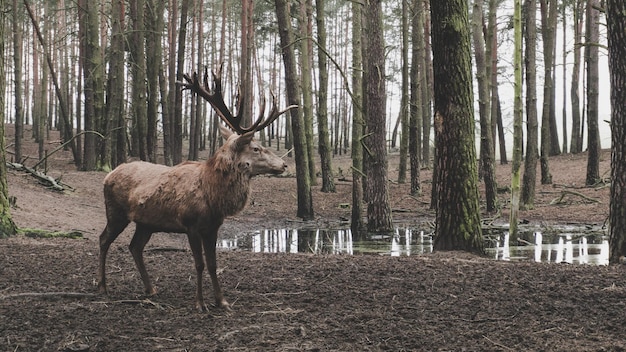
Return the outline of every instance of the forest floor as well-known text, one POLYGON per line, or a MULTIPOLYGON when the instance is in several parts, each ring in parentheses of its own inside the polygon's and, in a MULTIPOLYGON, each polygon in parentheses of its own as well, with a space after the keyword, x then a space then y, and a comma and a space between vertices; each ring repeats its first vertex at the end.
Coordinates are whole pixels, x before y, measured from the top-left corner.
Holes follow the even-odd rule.
MULTIPOLYGON (((46 172, 74 189, 63 192, 50 191, 24 172, 8 172, 9 194, 16 199, 12 214, 18 227, 81 232, 82 238, 36 238, 20 235, 0 241, 0 351, 274 351, 301 350, 328 351, 626 351, 626 268, 622 265, 580 265, 496 260, 458 252, 439 252, 412 256, 254 253, 247 251, 222 250, 218 252, 219 277, 227 300, 232 304, 232 312, 212 307, 204 314, 194 310, 195 272, 185 236, 155 233, 145 252, 148 269, 160 292, 147 298, 128 248, 133 229, 132 224, 110 248, 108 264, 109 296, 96 294, 98 237, 106 222, 101 185, 105 172, 77 172, 67 151, 50 155, 46 172)), ((253 180, 249 206, 240 214, 227 220, 219 233, 224 236, 262 229, 343 224, 350 216, 351 188, 348 157, 334 158, 337 174, 337 193, 323 194, 314 186, 313 197, 316 220, 305 223, 296 218, 296 182, 294 177, 259 177, 253 180)), ((603 227, 608 216, 609 187, 585 187, 586 161, 585 153, 549 158, 553 185, 537 185, 536 208, 519 213, 525 223, 540 227, 575 224, 603 227)), ((395 222, 406 224, 421 224, 434 221, 434 213, 429 209, 430 171, 425 169, 421 173, 423 196, 409 197, 408 185, 390 182, 390 199, 395 222)), ((509 192, 499 193, 502 215, 482 214, 496 223, 507 223, 509 192)), ((510 165, 497 165, 497 179, 500 186, 510 185, 510 165)), ((600 167, 601 175, 607 179, 610 173, 610 153, 604 150, 600 167)), ((33 166, 37 148, 28 140, 24 153, 34 157, 24 163, 33 166)), ((390 180, 397 178, 397 154, 390 155, 390 180)), ((59 145, 55 132, 45 147, 51 151, 59 145)), ((212 303, 212 289, 205 283, 205 299, 212 303)), ((293 175, 293 160, 288 160, 293 175)))

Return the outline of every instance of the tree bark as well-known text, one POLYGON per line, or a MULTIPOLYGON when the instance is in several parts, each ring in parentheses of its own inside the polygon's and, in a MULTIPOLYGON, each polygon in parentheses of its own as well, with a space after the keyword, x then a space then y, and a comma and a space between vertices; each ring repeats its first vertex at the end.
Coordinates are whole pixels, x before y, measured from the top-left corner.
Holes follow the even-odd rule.
POLYGON ((365 25, 368 36, 366 51, 368 59, 364 66, 364 79, 367 83, 365 91, 365 113, 366 131, 363 140, 366 150, 365 159, 368 166, 366 169, 367 185, 366 189, 368 206, 367 211, 367 226, 368 232, 386 233, 393 231, 393 226, 388 191, 388 166, 386 142, 386 130, 385 49, 383 31, 381 0, 370 0, 365 7, 365 25))
MULTIPOLYGON (((292 109, 290 112, 293 132, 294 148, 296 167, 296 172, 298 200, 297 216, 305 220, 310 220, 314 218, 308 160, 306 153, 306 142, 304 121, 300 109, 292 109)), ((285 79, 289 105, 300 105, 300 96, 298 78, 298 74, 296 68, 296 60, 292 44, 293 44, 289 13, 289 2, 286 0, 276 0, 275 3, 280 38, 280 42, 285 70, 285 79)))
POLYGON ((316 0, 316 19, 318 39, 318 45, 325 50, 318 49, 319 80, 317 118, 318 126, 318 137, 319 135, 318 147, 320 156, 322 176, 322 186, 321 191, 327 193, 332 192, 336 192, 336 189, 333 177, 332 162, 332 156, 329 137, 328 116, 328 78, 327 57, 325 53, 327 39, 325 19, 325 0, 316 0))
MULTIPOLYGON (((4 123, 5 119, 6 85, 5 64, 5 60, 0 60, 0 238, 8 237, 16 234, 17 228, 12 219, 8 197, 9 196, 7 184, 6 156, 5 139, 5 127, 4 123)), ((5 58, 5 27, 0 25, 0 57, 5 58)), ((0 13, 0 23, 4 24, 5 20, 6 12, 0 13)), ((6 9, 6 0, 0 0, 0 8, 6 9)), ((18 9, 14 8, 14 12, 18 9)))
POLYGON ((495 174, 493 140, 493 136, 491 132, 490 99, 489 89, 490 79, 488 75, 486 54, 485 49, 485 39, 483 33, 483 0, 474 0, 472 12, 472 20, 474 51, 477 72, 476 77, 478 86, 480 131, 480 160, 485 191, 486 208, 487 212, 494 212, 497 208, 497 186, 495 174))
POLYGON ((536 183, 536 173, 538 153, 538 129, 536 75, 536 45, 537 41, 536 32, 536 0, 525 0, 525 17, 526 21, 525 30, 525 42, 526 108, 526 127, 527 133, 526 156, 524 164, 524 171, 520 207, 523 209, 532 209, 534 206, 534 202, 536 183))
POLYGON ((363 165, 362 161, 363 157, 362 138, 364 124, 362 110, 363 103, 362 88, 362 66, 363 62, 362 51, 362 19, 363 5, 358 2, 352 2, 351 6, 352 10, 352 73, 353 101, 354 107, 352 111, 352 148, 351 152, 352 162, 352 175, 353 179, 352 188, 352 198, 351 229, 354 234, 359 234, 364 227, 362 216, 363 212, 363 165))
MULTIPOLYGON (((412 6, 412 42, 411 65, 409 74, 410 78, 410 110, 409 133, 410 178, 411 185, 410 190, 411 195, 418 196, 421 194, 420 164, 420 139, 422 123, 424 119, 423 99, 424 95, 424 91, 428 90, 427 78, 429 67, 426 63, 424 48, 424 21, 425 13, 424 2, 421 0, 414 0, 412 6)), ((428 160, 423 160, 424 164, 428 164, 428 160)))
MULTIPOLYGON (((398 120, 401 124, 400 153, 398 176, 398 183, 406 183, 407 163, 409 148, 410 111, 409 102, 410 93, 409 88, 409 11, 408 0, 402 0, 402 16, 401 14, 402 37, 401 58, 402 62, 401 85, 401 98, 400 111, 398 120)), ((396 134, 394 128, 394 139, 396 134)))
POLYGON ((586 91, 587 97, 588 148, 587 170, 586 177, 586 185, 593 185, 597 183, 600 178, 599 172, 600 146, 600 142, 598 125, 599 95, 599 59, 598 55, 599 33, 599 11, 600 5, 598 0, 588 0, 586 13, 587 21, 585 54, 587 81, 587 87, 586 91))
POLYGON ((573 17, 574 37, 573 60, 570 94, 572 115, 572 128, 570 152, 575 154, 582 152, 582 142, 581 123, 580 102, 579 92, 580 78, 581 52, 582 24, 584 16, 580 16, 584 12, 582 7, 585 1, 581 0, 576 0, 572 6, 573 17))
POLYGON ((618 263, 626 254, 626 48, 623 44, 626 40, 626 3, 622 0, 607 0, 606 5, 607 16, 609 61, 611 88, 611 136, 612 140, 611 155, 611 178, 609 224, 610 263, 618 263))
POLYGON ((111 23, 110 54, 107 90, 107 115, 108 121, 107 143, 110 143, 111 153, 111 167, 113 168, 126 161, 127 150, 126 143, 126 121, 124 117, 124 87, 125 83, 124 66, 124 44, 126 40, 124 33, 124 27, 125 9, 123 0, 112 0, 112 6, 111 23))
POLYGON ((431 0, 433 62, 435 115, 437 176, 434 185, 438 190, 435 238, 434 250, 463 250, 478 253, 484 253, 478 196, 476 154, 474 143, 474 117, 472 83, 471 44, 468 16, 468 4, 466 0, 431 0))
POLYGON ((132 129, 132 143, 131 154, 138 157, 142 160, 148 160, 147 153, 147 95, 145 47, 145 0, 133 0, 129 2, 130 10, 130 17, 132 21, 132 30, 129 46, 130 52, 129 61, 131 69, 132 81, 132 108, 133 112, 132 117, 133 124, 132 129))
POLYGON ((146 0, 147 2, 145 17, 146 30, 145 34, 146 50, 147 101, 147 112, 146 144, 148 160, 155 163, 157 162, 157 133, 158 107, 160 99, 159 73, 163 70, 162 49, 161 40, 164 27, 164 17, 165 1, 146 0))

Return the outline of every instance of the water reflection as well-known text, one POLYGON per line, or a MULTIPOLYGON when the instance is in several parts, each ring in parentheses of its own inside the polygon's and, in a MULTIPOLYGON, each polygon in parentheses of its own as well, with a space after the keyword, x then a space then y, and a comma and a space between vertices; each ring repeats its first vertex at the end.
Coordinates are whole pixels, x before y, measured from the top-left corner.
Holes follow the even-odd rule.
POLYGON ((564 233, 556 235, 551 242, 544 243, 544 235, 540 232, 533 232, 534 242, 518 239, 517 243, 510 241, 509 233, 505 232, 501 237, 501 241, 497 241, 495 248, 488 250, 494 255, 495 259, 506 260, 522 260, 533 258, 535 262, 553 262, 558 263, 581 264, 608 265, 609 261, 609 243, 605 236, 585 235, 570 233, 564 233))
MULTIPOLYGON (((370 254, 396 256, 418 255, 433 252, 433 233, 408 227, 398 227, 393 234, 354 236, 350 229, 267 229, 244 235, 238 238, 222 239, 218 246, 225 249, 241 249, 255 252, 274 253, 303 253, 326 254, 370 254)), ((537 262, 549 262, 579 264, 607 265, 609 253, 608 239, 602 234, 563 233, 558 235, 546 236, 540 232, 528 233, 532 238, 518 238, 512 242, 508 231, 500 234, 485 236, 486 240, 485 244, 487 253, 498 260, 533 260, 537 262)))

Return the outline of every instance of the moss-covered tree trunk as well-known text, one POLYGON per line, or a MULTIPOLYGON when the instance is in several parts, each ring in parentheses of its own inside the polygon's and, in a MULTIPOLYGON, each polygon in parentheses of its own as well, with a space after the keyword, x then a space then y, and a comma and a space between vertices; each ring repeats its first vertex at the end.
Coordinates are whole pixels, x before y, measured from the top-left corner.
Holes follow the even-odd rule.
POLYGON ((607 0, 607 13, 609 60, 611 87, 611 100, 612 112, 611 118, 612 144, 610 206, 609 224, 610 228, 609 238, 610 246, 610 262, 617 263, 621 257, 626 256, 626 48, 623 44, 626 40, 626 3, 622 0, 607 0))
MULTIPOLYGON (((10 205, 8 199, 8 190, 6 178, 7 173, 6 168, 6 162, 5 158, 6 154, 4 136, 5 107, 6 95, 6 78, 5 73, 4 60, 0 60, 0 238, 11 236, 15 234, 17 230, 16 226, 12 219, 10 211, 10 205)), ((5 57, 5 41, 4 25, 7 12, 3 11, 0 15, 0 57, 5 57)), ((0 8, 6 9, 6 0, 0 0, 0 8)))
POLYGON ((468 0, 431 0, 435 117, 434 122, 436 133, 436 160, 438 171, 434 186, 437 187, 437 204, 436 227, 434 246, 435 250, 463 250, 482 254, 484 250, 480 219, 476 156, 474 141, 474 121, 470 27, 468 17, 468 0))

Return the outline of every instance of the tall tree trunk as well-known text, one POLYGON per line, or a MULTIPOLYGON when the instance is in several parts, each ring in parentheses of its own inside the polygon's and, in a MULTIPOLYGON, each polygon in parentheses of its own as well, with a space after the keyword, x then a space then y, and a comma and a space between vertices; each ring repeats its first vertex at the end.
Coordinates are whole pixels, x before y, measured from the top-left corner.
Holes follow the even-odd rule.
POLYGON ((398 174, 398 183, 406 183, 407 164, 409 145, 409 117, 410 113, 409 100, 409 40, 409 11, 408 0, 402 0, 402 13, 401 18, 402 34, 401 61, 402 59, 401 98, 400 111, 398 121, 400 121, 402 127, 401 132, 399 169, 398 174))
POLYGON ((362 110, 363 105, 362 78, 362 66, 363 62, 362 51, 362 21, 363 5, 358 2, 351 2, 352 16, 352 82, 353 92, 352 127, 352 148, 351 152, 352 162, 352 175, 353 179, 352 188, 352 198, 351 229, 353 233, 358 234, 364 227, 362 216, 363 212, 363 165, 362 161, 363 157, 362 139, 364 126, 362 110))
POLYGON ((600 142, 598 125, 599 79, 598 49, 599 39, 599 12, 600 4, 598 0, 588 0, 586 14, 587 19, 586 24, 587 28, 586 33, 587 42, 585 48, 585 57, 587 72, 587 106, 588 140, 588 154, 586 180, 586 185, 593 185, 597 183, 600 178, 599 171, 600 147, 600 142))
MULTIPOLYGON (((518 233, 517 230, 518 214, 520 206, 520 170, 521 166, 523 138, 522 133, 522 117, 523 113, 522 96, 522 21, 521 0, 514 0, 514 83, 515 88, 514 97, 514 139, 511 178, 511 205, 509 223, 509 231, 512 237, 516 238, 518 233)), ((528 12, 534 12, 532 5, 528 3, 528 12)), ((535 26, 530 20, 527 22, 531 26, 535 26)), ((534 15, 527 15, 530 19, 534 15)))
POLYGON ((312 8, 311 9, 310 0, 300 2, 300 14, 299 19, 300 23, 300 34, 302 38, 299 43, 300 45, 300 62, 302 94, 302 110, 304 117, 304 121, 306 141, 306 154, 308 159, 309 171, 309 176, 312 186, 317 185, 317 179, 314 159, 313 122, 313 105, 311 55, 311 44, 310 40, 312 33, 310 21, 312 8))
POLYGON ((110 57, 107 90, 107 117, 109 121, 108 126, 107 141, 110 145, 111 151, 111 167, 113 168, 126 161, 126 121, 124 117, 124 88, 125 84, 124 65, 124 44, 126 40, 124 33, 124 23, 125 13, 124 0, 112 0, 111 20, 110 57))
POLYGON ((434 122, 436 133, 436 161, 438 168, 436 181, 433 186, 438 188, 436 223, 434 250, 462 250, 484 254, 484 248, 480 218, 476 157, 474 142, 474 115, 472 85, 471 42, 467 0, 431 0, 433 62, 435 115, 434 122))
MULTIPOLYGON (((12 219, 8 197, 9 196, 7 184, 6 156, 5 137, 5 119, 6 85, 5 64, 5 60, 0 60, 0 238, 11 236, 16 234, 17 228, 12 219)), ((0 57, 5 58, 5 27, 0 25, 0 57)), ((5 24, 6 11, 0 12, 0 23, 5 24)), ((0 0, 0 9, 7 9, 6 0, 0 0)), ((18 9, 14 5, 13 10, 14 19, 18 17, 16 12, 18 9)))
MULTIPOLYGON (((47 64, 47 66, 50 70, 50 74, 54 84, 56 96, 59 101, 59 106, 62 117, 64 120, 64 125, 67 136, 73 136, 71 129, 71 125, 69 117, 68 106, 62 94, 57 78, 47 44, 45 39, 44 39, 37 23, 36 17, 30 5, 27 0, 23 0, 25 6, 35 30, 35 33, 43 49, 47 64)), ((82 161, 79 150, 73 138, 70 138, 69 143, 73 156, 75 165, 79 168, 81 167, 82 161)), ((38 137, 43 138, 43 135, 38 137)))
MULTIPOLYGON (((409 74, 410 78, 410 111, 409 134, 410 175, 411 183, 410 191, 411 195, 416 196, 421 195, 420 164, 420 139, 422 122, 424 118, 423 114, 424 110, 422 107, 425 103, 423 99, 424 95, 424 91, 428 90, 427 78, 429 67, 426 63, 424 48, 424 23, 425 13, 424 2, 421 0, 414 0, 412 6, 412 19, 411 23, 412 31, 412 42, 411 65, 409 74)), ((428 164, 428 160, 424 160, 424 164, 428 164)))
POLYGON ((626 255, 626 48, 623 44, 626 40, 626 3, 622 0, 607 0, 606 5, 608 32, 609 65, 611 82, 611 138, 612 142, 611 153, 611 178, 609 224, 609 238, 610 254, 609 259, 611 263, 619 263, 626 255))
POLYGON ((23 99, 22 64, 23 48, 23 35, 22 24, 24 7, 16 0, 12 0, 12 20, 13 42, 14 85, 15 109, 15 128, 14 139, 15 161, 21 164, 22 160, 23 120, 24 122, 23 99))
MULTIPOLYGON (((79 3, 79 24, 82 28, 81 47, 82 51, 84 84, 84 128, 86 132, 99 131, 98 127, 103 118, 104 104, 104 79, 102 69, 103 65, 99 42, 98 4, 96 2, 81 0, 79 3)), ((83 170, 88 171, 96 170, 98 166, 96 152, 97 148, 96 135, 93 133, 86 133, 84 139, 83 170)), ((110 165, 101 165, 106 169, 110 169, 110 165)))
POLYGON ((582 152, 581 116, 580 109, 579 87, 580 83, 581 48, 582 26, 584 15, 582 17, 584 0, 576 0, 572 6, 573 17, 574 37, 573 60, 570 94, 572 115, 572 130, 570 151, 575 154, 582 152))
POLYGON ((139 157, 142 160, 148 160, 147 153, 147 84, 145 50, 145 0, 130 0, 130 14, 133 30, 130 36, 130 55, 129 60, 131 69, 132 81, 132 108, 133 112, 132 116, 133 120, 132 132, 133 142, 132 154, 139 157))
POLYGON ((524 164, 524 168, 523 183, 521 197, 521 209, 532 209, 534 206, 534 202, 536 183, 536 173, 538 153, 538 129, 536 75, 536 47, 537 43, 536 28, 536 0, 525 0, 524 10, 526 22, 525 23, 525 58, 526 68, 525 72, 526 78, 526 125, 527 133, 526 156, 524 164))
POLYGON ((318 126, 318 145, 321 163, 322 179, 322 186, 321 191, 327 193, 336 191, 335 184, 333 179, 332 160, 332 156, 329 137, 328 114, 328 74, 326 50, 327 40, 325 17, 325 0, 316 0, 316 21, 317 27, 318 43, 321 49, 318 48, 319 82, 317 118, 318 126))
POLYGON ((254 33, 253 16, 254 0, 242 0, 241 3, 242 8, 241 19, 241 53, 239 78, 242 86, 242 95, 248 98, 243 100, 243 106, 241 107, 244 111, 242 125, 247 126, 252 124, 252 117, 253 87, 254 87, 252 79, 252 53, 254 33))
POLYGON ((146 140, 147 156, 149 161, 157 163, 157 131, 158 107, 160 99, 159 73, 163 70, 162 49, 161 41, 164 27, 164 17, 165 1, 146 0, 147 3, 145 15, 146 21, 145 43, 146 41, 146 65, 147 87, 147 117, 146 140))
POLYGON ((366 169, 367 185, 366 191, 368 204, 367 213, 367 228, 369 232, 385 233, 393 231, 393 226, 388 191, 388 166, 386 142, 386 135, 385 50, 383 28, 381 0, 371 0, 365 7, 365 29, 369 35, 366 46, 366 51, 368 58, 364 66, 364 79, 367 83, 365 92, 365 114, 366 129, 363 141, 366 149, 365 158, 368 165, 366 169))
MULTIPOLYGON (((172 144, 172 159, 174 164, 179 164, 182 160, 183 129, 182 98, 182 94, 181 90, 174 86, 175 92, 174 111, 173 118, 171 122, 172 144)), ((189 0, 182 0, 180 12, 180 26, 178 32, 178 37, 176 61, 176 72, 175 81, 178 82, 182 81, 185 68, 184 64, 185 60, 185 55, 186 37, 188 17, 189 0)))
POLYGON ((568 51, 567 42, 567 12, 566 14, 567 5, 565 4, 561 4, 563 32, 562 37, 562 60, 563 58, 562 67, 562 101, 563 99, 562 108, 562 134, 563 138, 562 151, 563 153, 567 153, 568 147, 567 124, 567 103, 566 105, 567 97, 567 55, 568 51))
POLYGON ((423 35, 420 34, 424 43, 422 53, 419 54, 423 56, 423 69, 421 73, 422 77, 421 81, 423 82, 421 90, 422 97, 421 101, 422 111, 422 117, 420 121, 420 126, 422 130, 418 139, 421 144, 421 149, 422 161, 424 165, 430 165, 430 144, 431 142, 430 137, 432 125, 431 121, 433 97, 433 67, 431 54, 432 50, 430 44, 431 33, 430 26, 430 22, 429 0, 422 0, 423 12, 423 35))
MULTIPOLYGON (((178 98, 180 98, 180 93, 176 85, 177 76, 176 75, 176 47, 177 30, 176 23, 178 16, 178 5, 176 0, 169 0, 168 7, 168 64, 167 87, 168 85, 167 106, 168 109, 163 111, 163 128, 164 158, 165 164, 170 166, 174 164, 175 145, 174 130, 174 126, 176 111, 176 103, 178 98)), ((162 82, 161 87, 165 86, 162 82)))
POLYGON ((483 33, 483 0, 474 0, 472 12, 472 20, 474 51, 476 62, 476 77, 478 85, 480 130, 480 161, 485 188, 486 212, 494 212, 497 208, 497 185, 495 177, 493 138, 491 131, 490 100, 489 88, 490 80, 487 70, 487 61, 485 49, 485 41, 483 33))
MULTIPOLYGON (((294 151, 295 155, 298 202, 297 216, 306 220, 310 220, 314 218, 308 160, 306 153, 306 142, 304 121, 300 109, 293 109, 290 111, 294 140, 294 151)), ((296 60, 292 45, 293 41, 293 37, 290 26, 289 7, 289 2, 286 0, 276 0, 275 3, 281 45, 285 70, 285 79, 289 105, 300 105, 300 96, 298 78, 298 74, 296 68, 296 60)))
POLYGON ((540 154, 541 162, 541 184, 552 184, 552 177, 549 170, 549 156, 551 153, 552 144, 559 142, 551 140, 550 123, 551 104, 553 103, 551 97, 553 81, 552 83, 553 74, 552 76, 553 59, 554 35, 555 28, 551 27, 551 16, 557 15, 551 11, 553 0, 548 5, 548 0, 540 0, 543 44, 544 68, 543 103, 542 107, 541 138, 540 154))

